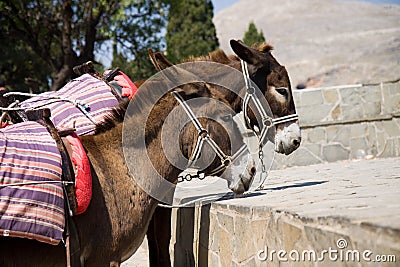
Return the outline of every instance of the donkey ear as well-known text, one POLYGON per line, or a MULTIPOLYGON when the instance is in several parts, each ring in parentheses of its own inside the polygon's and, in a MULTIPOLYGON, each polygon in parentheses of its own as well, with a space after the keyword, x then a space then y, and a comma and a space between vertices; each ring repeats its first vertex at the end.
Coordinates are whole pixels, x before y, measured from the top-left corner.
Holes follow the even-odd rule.
POLYGON ((156 60, 161 69, 165 69, 174 65, 162 54, 163 53, 157 52, 153 55, 155 56, 155 60, 156 60))
POLYGON ((157 71, 158 71, 162 70, 157 61, 155 57, 155 55, 152 49, 150 48, 149 47, 148 52, 149 56, 152 63, 155 67, 157 71))
POLYGON ((202 82, 194 82, 196 83, 191 83, 183 85, 175 89, 175 91, 176 91, 183 94, 187 96, 196 97, 209 97, 211 94, 209 89, 210 87, 210 85, 206 83, 202 82))
POLYGON ((230 44, 232 49, 236 54, 239 58, 245 61, 250 64, 255 65, 253 66, 259 67, 265 64, 266 59, 264 54, 261 52, 248 46, 245 44, 240 40, 232 40, 234 39, 230 40, 230 44))
POLYGON ((162 53, 158 52, 152 52, 154 51, 150 48, 149 47, 148 51, 150 58, 150 59, 152 63, 158 71, 160 71, 169 67, 173 66, 173 65, 162 53))

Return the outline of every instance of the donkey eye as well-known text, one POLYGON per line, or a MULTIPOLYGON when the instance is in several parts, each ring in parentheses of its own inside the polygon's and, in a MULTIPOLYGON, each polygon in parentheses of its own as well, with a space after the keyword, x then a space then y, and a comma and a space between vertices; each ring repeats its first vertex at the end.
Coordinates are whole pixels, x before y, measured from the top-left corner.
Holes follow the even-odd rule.
POLYGON ((232 115, 226 115, 220 118, 225 122, 228 122, 232 120, 232 115))
POLYGON ((285 87, 281 87, 274 89, 281 95, 285 97, 289 96, 288 95, 288 89, 285 87))

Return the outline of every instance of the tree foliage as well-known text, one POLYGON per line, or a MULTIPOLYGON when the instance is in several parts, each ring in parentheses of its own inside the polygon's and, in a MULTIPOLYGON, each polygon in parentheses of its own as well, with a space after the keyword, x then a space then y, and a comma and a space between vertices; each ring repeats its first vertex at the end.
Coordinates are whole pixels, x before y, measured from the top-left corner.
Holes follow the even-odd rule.
POLYGON ((21 40, 13 40, 2 31, 0 31, 0 49, 2 52, 0 55, 0 79, 6 81, 7 86, 12 90, 36 93, 40 90, 49 90, 48 83, 49 75, 51 71, 47 64, 39 57, 21 40))
POLYGON ((215 27, 212 21, 213 15, 213 5, 211 0, 172 0, 168 1, 170 4, 166 37, 167 51, 167 56, 171 61, 176 62, 184 58, 191 56, 197 56, 204 55, 218 48, 219 44, 216 35, 215 27))
POLYGON ((256 43, 260 43, 265 42, 265 39, 262 30, 258 31, 254 22, 250 22, 248 29, 245 33, 243 38, 243 42, 248 45, 252 45, 256 43))
MULTIPOLYGON (((43 64, 41 70, 50 70, 51 74, 44 81, 41 74, 35 72, 35 77, 45 83, 51 79, 51 89, 60 88, 65 82, 73 76, 72 68, 90 60, 95 61, 95 55, 108 44, 111 40, 116 42, 119 49, 119 54, 128 61, 138 61, 142 60, 143 53, 147 48, 160 49, 161 29, 165 23, 164 15, 165 11, 165 5, 162 1, 150 0, 121 1, 111 0, 21 0, 0 0, 0 29, 8 38, 8 45, 19 46, 23 49, 27 49, 22 55, 31 57, 32 61, 43 64)), ((6 68, 3 63, 3 55, 0 55, 0 69, 6 68)), ((148 72, 140 69, 139 77, 148 72)), ((9 51, 8 56, 12 56, 13 51, 9 51)), ((25 74, 19 72, 20 79, 25 74)))

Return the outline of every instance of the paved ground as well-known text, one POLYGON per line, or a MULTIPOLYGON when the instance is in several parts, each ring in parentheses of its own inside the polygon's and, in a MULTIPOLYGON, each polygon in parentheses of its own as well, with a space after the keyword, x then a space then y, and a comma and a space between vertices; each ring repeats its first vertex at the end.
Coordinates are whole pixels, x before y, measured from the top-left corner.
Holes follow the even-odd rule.
POLYGON ((121 267, 145 267, 149 266, 148 251, 147 240, 145 237, 145 240, 143 242, 141 247, 136 252, 133 256, 123 263, 122 263, 121 267))
MULTIPOLYGON (((222 205, 250 207, 264 207, 276 210, 280 210, 294 214, 302 219, 319 220, 323 218, 330 218, 338 224, 368 225, 375 228, 390 229, 399 235, 400 231, 400 158, 379 159, 355 161, 346 161, 291 168, 283 170, 275 170, 270 172, 265 188, 252 196, 241 198, 219 201, 222 205)), ((147 266, 147 251, 145 245, 127 262, 123 264, 124 267, 147 266)))
POLYGON ((267 194, 251 198, 247 198, 238 200, 242 206, 248 202, 252 205, 265 205, 265 198, 268 198, 268 206, 276 210, 283 210, 294 213, 301 217, 316 218, 326 217, 341 218, 354 222, 364 222, 378 226, 387 227, 400 230, 400 158, 378 159, 354 161, 345 161, 290 168, 282 170, 271 171, 265 189, 261 191, 267 194))

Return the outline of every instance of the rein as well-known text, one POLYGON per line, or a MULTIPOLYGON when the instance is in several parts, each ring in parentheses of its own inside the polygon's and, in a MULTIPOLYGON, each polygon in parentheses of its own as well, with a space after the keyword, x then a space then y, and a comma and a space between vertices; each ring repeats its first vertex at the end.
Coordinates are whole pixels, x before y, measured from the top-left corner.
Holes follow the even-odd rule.
MULTIPOLYGON (((198 138, 195 147, 187 165, 186 169, 194 167, 196 162, 200 157, 203 146, 205 142, 209 144, 214 153, 220 158, 221 164, 210 172, 204 175, 213 176, 224 170, 228 167, 240 157, 247 149, 245 144, 243 145, 231 156, 226 155, 217 144, 210 136, 207 130, 203 128, 200 122, 191 109, 179 93, 175 91, 170 92, 176 99, 185 111, 188 116, 190 120, 198 131, 198 138)), ((186 178, 182 177, 182 182, 186 178)), ((190 178, 185 180, 192 180, 190 178)))

